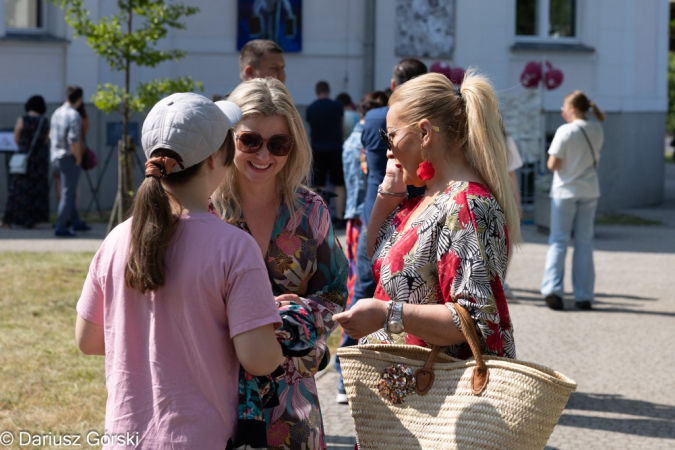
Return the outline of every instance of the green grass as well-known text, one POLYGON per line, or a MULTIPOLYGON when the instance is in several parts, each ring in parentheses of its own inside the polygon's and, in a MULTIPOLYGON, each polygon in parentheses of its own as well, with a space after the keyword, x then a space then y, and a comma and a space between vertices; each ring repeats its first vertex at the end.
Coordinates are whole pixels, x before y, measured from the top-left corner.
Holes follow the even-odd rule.
MULTIPOLYGON (((94 429, 103 435, 106 399, 104 357, 85 356, 78 350, 74 337, 75 332, 76 306, 93 253, 24 253, 0 252, 0 371, 0 432, 9 431, 18 437, 20 429, 39 434, 66 435, 82 435, 82 446, 72 447, 85 449, 101 447, 88 446, 85 441, 86 434, 94 429)), ((339 326, 327 341, 334 356, 341 339, 339 326)), ((38 448, 61 449, 65 447, 46 445, 38 448)), ((8 448, 20 449, 16 442, 8 448)))
POLYGON ((597 216, 594 223, 604 225, 631 225, 646 226, 661 225, 661 222, 640 217, 628 214, 601 214, 597 216))
POLYGON ((330 351, 331 356, 335 355, 338 347, 339 347, 341 340, 341 327, 340 326, 328 337, 327 344, 330 351))
MULTIPOLYGON (((88 431, 96 430, 103 434, 106 395, 104 361, 102 357, 88 357, 80 353, 74 339, 76 313, 75 308, 93 253, 19 253, 5 252, 0 254, 0 363, 0 431, 11 431, 17 436, 19 429, 42 434, 51 433, 55 435, 74 434, 85 436, 88 431)), ((80 448, 91 448, 84 443, 80 448)), ((20 448, 15 440, 15 446, 10 448, 20 448)), ((63 448, 45 446, 39 448, 63 448)))
POLYGON ((669 152, 664 155, 665 161, 666 163, 675 164, 675 152, 669 152))
MULTIPOLYGON (((100 215, 97 211, 84 212, 80 212, 80 220, 90 223, 108 223, 111 214, 111 210, 103 210, 100 215)), ((57 212, 51 212, 49 216, 49 223, 55 223, 57 215, 57 212)))

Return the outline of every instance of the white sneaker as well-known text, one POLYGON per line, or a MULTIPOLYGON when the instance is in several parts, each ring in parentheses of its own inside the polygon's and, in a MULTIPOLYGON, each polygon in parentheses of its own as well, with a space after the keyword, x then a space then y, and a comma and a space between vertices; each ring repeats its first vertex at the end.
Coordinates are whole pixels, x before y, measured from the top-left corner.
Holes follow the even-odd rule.
POLYGON ((338 393, 336 398, 336 402, 339 404, 348 404, 348 399, 346 394, 344 393, 338 393))

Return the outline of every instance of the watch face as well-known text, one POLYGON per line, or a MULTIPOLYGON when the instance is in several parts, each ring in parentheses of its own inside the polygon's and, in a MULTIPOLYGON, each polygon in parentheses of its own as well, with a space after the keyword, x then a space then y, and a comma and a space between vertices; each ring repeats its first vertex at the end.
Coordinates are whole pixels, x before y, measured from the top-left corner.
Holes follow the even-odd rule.
POLYGON ((403 332, 403 328, 404 328, 402 324, 398 322, 389 322, 388 327, 389 331, 394 334, 399 334, 403 332))

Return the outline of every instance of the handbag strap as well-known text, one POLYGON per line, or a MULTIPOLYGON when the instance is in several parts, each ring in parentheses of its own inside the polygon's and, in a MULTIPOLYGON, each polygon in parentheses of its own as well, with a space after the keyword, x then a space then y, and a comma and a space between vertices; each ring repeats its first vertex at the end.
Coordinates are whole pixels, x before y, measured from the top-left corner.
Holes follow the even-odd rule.
MULTIPOLYGON (((474 395, 480 395, 485 389, 489 380, 489 371, 483 358, 480 343, 474 322, 469 313, 466 309, 457 303, 453 303, 460 322, 462 334, 464 335, 473 355, 475 361, 475 365, 470 380, 471 390, 474 395)), ((432 385, 435 377, 433 371, 433 365, 441 347, 435 344, 423 368, 415 372, 416 386, 416 392, 420 395, 424 395, 428 392, 432 385)))
POLYGON ((37 140, 40 134, 42 126, 44 119, 44 115, 40 116, 40 120, 32 141, 31 145, 28 152, 27 153, 27 159, 29 159, 34 149, 37 140))
POLYGON ((584 127, 578 126, 579 130, 580 129, 584 136, 587 142, 591 152, 591 154, 593 158, 593 165, 594 169, 597 169, 597 161, 593 147, 587 134, 583 128, 584 127))

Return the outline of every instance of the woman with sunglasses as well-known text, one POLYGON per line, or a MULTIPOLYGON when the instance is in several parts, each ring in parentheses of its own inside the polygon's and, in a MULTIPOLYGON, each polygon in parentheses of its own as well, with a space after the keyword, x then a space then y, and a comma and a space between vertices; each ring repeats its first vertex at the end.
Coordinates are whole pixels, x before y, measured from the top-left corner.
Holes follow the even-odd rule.
POLYGON ((268 270, 271 283, 279 305, 294 302, 306 306, 311 312, 318 331, 315 349, 308 356, 287 358, 283 366, 286 374, 278 381, 280 406, 265 410, 268 446, 275 448, 321 450, 326 448, 318 397, 314 377, 327 350, 326 338, 338 326, 331 317, 344 309, 347 293, 348 263, 333 231, 327 207, 321 197, 304 186, 311 167, 311 151, 301 119, 285 86, 276 79, 266 78, 243 82, 229 95, 228 100, 241 107, 243 118, 234 129, 234 141, 230 143, 230 157, 227 176, 212 198, 215 209, 224 220, 251 234, 258 244, 268 270))
POLYGON ((506 150, 497 98, 488 80, 472 71, 468 71, 460 88, 456 88, 444 75, 432 73, 414 78, 395 90, 389 101, 386 130, 381 133, 387 147, 388 167, 369 220, 367 248, 374 257, 373 270, 377 285, 374 298, 360 300, 348 311, 334 316, 349 335, 363 343, 391 343, 426 346, 437 345, 454 357, 465 358, 471 355, 462 333, 455 305, 462 305, 473 317, 484 354, 515 358, 515 346, 509 312, 502 285, 510 246, 520 238, 518 213, 506 167, 506 150), (405 185, 426 186, 425 195, 408 199, 405 185))

